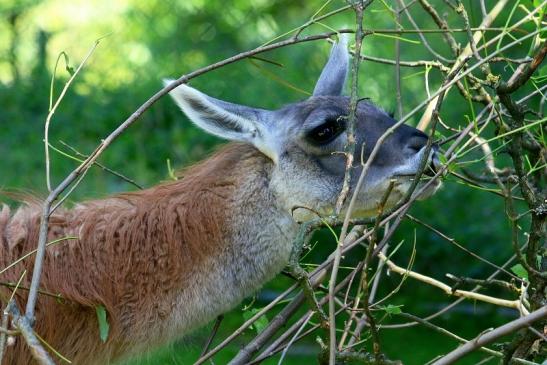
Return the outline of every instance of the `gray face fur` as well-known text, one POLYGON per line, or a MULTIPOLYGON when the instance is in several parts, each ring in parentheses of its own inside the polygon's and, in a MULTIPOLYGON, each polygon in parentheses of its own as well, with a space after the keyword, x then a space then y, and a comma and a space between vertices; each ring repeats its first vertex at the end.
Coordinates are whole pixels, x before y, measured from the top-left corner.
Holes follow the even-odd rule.
MULTIPOLYGON (((209 133, 223 138, 251 143, 274 162, 270 187, 278 198, 282 208, 291 211, 297 220, 310 219, 317 211, 321 214, 332 214, 337 197, 340 193, 345 172, 345 156, 339 152, 343 151, 347 141, 346 129, 350 98, 341 95, 348 74, 349 60, 346 41, 335 45, 314 89, 313 96, 304 101, 288 105, 279 110, 271 111, 234 104, 212 98, 186 85, 179 86, 170 93, 175 101, 194 123, 209 133)), ((424 152, 428 137, 423 132, 409 126, 401 125, 384 142, 366 174, 363 186, 359 192, 355 215, 364 216, 375 215, 378 205, 391 181, 396 180, 387 205, 393 205, 402 198, 410 186, 424 152)), ((358 102, 356 126, 356 157, 350 187, 351 195, 361 172, 360 153, 364 147, 364 161, 368 158, 378 139, 395 121, 385 112, 366 100, 358 102)), ((428 157, 432 166, 438 164, 435 149, 428 157)), ((431 195, 440 184, 436 182, 421 198, 431 195)))

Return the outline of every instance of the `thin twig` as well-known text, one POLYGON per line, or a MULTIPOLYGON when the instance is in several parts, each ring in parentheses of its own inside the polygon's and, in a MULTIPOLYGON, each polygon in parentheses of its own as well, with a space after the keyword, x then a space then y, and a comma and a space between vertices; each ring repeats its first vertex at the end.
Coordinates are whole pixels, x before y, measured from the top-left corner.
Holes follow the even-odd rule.
POLYGON ((401 275, 405 275, 412 278, 443 290, 447 295, 456 296, 485 302, 499 306, 517 309, 526 311, 526 309, 522 307, 520 300, 513 300, 513 301, 501 299, 494 297, 469 291, 455 290, 450 286, 438 280, 401 267, 397 265, 379 252, 378 257, 386 263, 390 270, 401 275))
MULTIPOLYGON (((395 42, 395 75, 396 91, 397 113, 397 119, 402 118, 403 114, 403 107, 401 87, 401 72, 400 63, 401 59, 400 44, 400 39, 396 37, 395 42)), ((399 7, 401 6, 400 2, 395 2, 396 18, 396 29, 399 30, 401 29, 400 20, 400 12, 399 7)))
MULTIPOLYGON (((139 189, 144 189, 144 187, 133 180, 118 172, 109 168, 102 164, 98 162, 94 162, 94 164, 103 170, 133 185, 139 189)), ((67 143, 59 139, 59 143, 68 148, 74 153, 78 156, 84 159, 86 159, 90 156, 84 154, 80 152, 75 148, 67 143)), ((82 160, 78 160, 78 162, 82 163, 82 160)))
MULTIPOLYGON (((49 149, 49 128, 51 120, 57 109, 64 97, 69 88, 76 77, 90 58, 98 46, 102 38, 96 40, 94 44, 90 49, 80 64, 65 84, 59 96, 53 106, 50 105, 49 111, 45 121, 44 132, 45 159, 46 161, 46 183, 48 191, 51 192, 50 168, 49 149)), ((53 92, 53 87, 51 87, 51 92, 53 92)))
POLYGON ((505 324, 489 332, 481 334, 474 339, 469 341, 462 346, 456 349, 435 362, 433 365, 447 365, 452 364, 470 352, 471 352, 478 348, 488 344, 503 336, 507 335, 525 327, 529 326, 535 322, 547 317, 547 306, 545 306, 525 316, 505 324))
MULTIPOLYGON (((479 29, 488 27, 502 11, 508 0, 499 0, 486 18, 484 18, 480 25, 479 29)), ((418 128, 423 130, 427 128, 431 120, 432 111, 436 101, 434 98, 429 104, 418 125, 418 128)), ((461 62, 472 53, 469 45, 464 48, 464 49, 459 55, 453 66, 453 68, 459 67, 461 62)), ((475 32, 472 38, 477 43, 484 33, 480 30, 475 32)), ((488 44, 493 44, 497 39, 501 38, 501 35, 492 39, 480 48, 486 48, 488 44)), ((527 17, 525 17, 511 28, 514 28, 525 22, 527 17)), ((419 0, 423 4, 428 3, 424 0, 419 0)), ((481 65, 484 59, 478 60, 481 65)))
MULTIPOLYGON (((360 57, 354 57, 352 67, 352 83, 350 101, 350 109, 348 118, 347 139, 347 143, 345 147, 346 161, 346 166, 342 189, 336 202, 335 211, 337 215, 341 212, 349 191, 350 184, 355 152, 355 133, 356 115, 358 100, 358 88, 360 57)), ((336 322, 334 296, 334 291, 336 283, 341 256, 342 246, 345 240, 345 236, 348 230, 348 225, 352 210, 352 204, 359 191, 359 185, 354 190, 352 198, 345 216, 338 244, 334 254, 335 255, 329 283, 329 340, 328 344, 329 350, 329 365, 335 365, 336 357, 336 322)), ((363 30, 363 12, 372 2, 372 0, 365 1, 361 0, 352 4, 355 12, 356 22, 355 45, 355 54, 360 55, 364 35, 363 30)))
POLYGON ((19 311, 16 305, 10 306, 10 312, 13 318, 12 322, 15 327, 18 328, 25 340, 34 358, 39 364, 44 365, 55 365, 48 352, 44 348, 42 344, 36 335, 33 329, 26 316, 22 316, 19 311))
MULTIPOLYGON (((414 315, 402 312, 399 315, 417 322, 439 333, 452 338, 461 343, 467 343, 467 340, 449 331, 444 328, 435 325, 428 320, 419 317, 414 315)), ((478 347, 479 350, 494 356, 499 357, 503 357, 503 353, 496 351, 490 349, 485 347, 478 347)), ((536 365, 536 363, 532 362, 522 359, 514 359, 513 363, 528 365, 536 365)))
POLYGON ((200 357, 204 355, 208 350, 216 335, 224 317, 223 315, 219 315, 216 320, 214 324, 210 334, 208 338, 200 355, 200 357))
MULTIPOLYGON (((12 301, 9 301, 5 309, 3 310, 2 315, 1 328, 8 330, 9 321, 9 317, 11 309, 11 307, 15 305, 15 300, 10 300, 12 301)), ((8 332, 2 331, 0 333, 0 363, 2 362, 5 350, 8 332)))

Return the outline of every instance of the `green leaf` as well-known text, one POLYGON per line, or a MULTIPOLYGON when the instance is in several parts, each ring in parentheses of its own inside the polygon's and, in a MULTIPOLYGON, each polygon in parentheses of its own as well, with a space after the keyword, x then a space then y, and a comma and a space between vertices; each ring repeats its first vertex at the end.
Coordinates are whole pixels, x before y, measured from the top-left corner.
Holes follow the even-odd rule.
POLYGON ((61 51, 61 55, 64 56, 65 64, 65 68, 66 70, 71 76, 74 75, 75 70, 74 69, 74 68, 69 65, 69 57, 67 53, 63 51, 62 53, 61 51))
MULTIPOLYGON (((265 329, 269 322, 268 318, 264 315, 261 315, 251 326, 257 333, 258 334, 262 332, 265 329)), ((248 320, 261 310, 253 307, 252 309, 244 311, 243 313, 243 317, 246 322, 248 320)))
POLYGON ((440 131, 436 130, 435 130, 434 135, 434 139, 438 140, 446 138, 445 137, 440 131))
MULTIPOLYGON (((457 168, 456 162, 454 161, 452 161, 452 162, 448 164, 447 169, 450 172, 452 172, 456 170, 457 168)), ((442 166, 443 165, 447 165, 448 161, 445 155, 441 154, 439 156, 439 160, 442 166)))
POLYGON ((267 326, 269 322, 268 318, 264 315, 260 317, 259 318, 253 325, 253 328, 256 330, 257 334, 261 333, 267 326))
POLYGON ((439 160, 441 163, 441 164, 445 165, 447 163, 447 159, 445 155, 443 154, 439 154, 439 160))
POLYGON ((528 280, 528 274, 525 268, 520 264, 517 264, 511 267, 511 271, 517 275, 517 276, 526 280, 528 280))
POLYGON ((389 305, 381 307, 379 308, 383 310, 388 314, 400 314, 402 313, 401 308, 404 305, 395 305, 389 304, 389 305))
POLYGON ((169 158, 168 157, 166 161, 167 163, 167 170, 169 178, 175 181, 179 179, 176 177, 175 170, 173 169, 169 158))
POLYGON ((109 331, 109 324, 107 318, 107 314, 104 306, 100 305, 96 307, 96 311, 99 327, 99 332, 100 338, 104 343, 107 340, 109 331))

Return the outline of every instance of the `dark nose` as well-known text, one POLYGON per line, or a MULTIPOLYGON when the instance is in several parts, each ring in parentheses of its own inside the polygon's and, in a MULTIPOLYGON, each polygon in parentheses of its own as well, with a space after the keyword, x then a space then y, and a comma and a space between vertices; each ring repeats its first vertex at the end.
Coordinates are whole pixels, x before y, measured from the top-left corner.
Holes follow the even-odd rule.
POLYGON ((416 154, 426 146, 428 140, 428 136, 419 130, 415 130, 411 135, 406 141, 404 149, 406 153, 409 157, 416 154))

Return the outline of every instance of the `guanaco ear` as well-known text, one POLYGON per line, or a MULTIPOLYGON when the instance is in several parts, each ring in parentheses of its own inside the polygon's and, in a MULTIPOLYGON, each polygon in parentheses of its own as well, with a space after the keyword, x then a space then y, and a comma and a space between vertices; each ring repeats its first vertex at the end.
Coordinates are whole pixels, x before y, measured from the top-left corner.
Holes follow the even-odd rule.
MULTIPOLYGON (((194 124, 211 134, 222 138, 250 143, 275 162, 278 160, 277 152, 271 134, 268 129, 269 111, 231 103, 213 98, 189 86, 182 84, 174 89, 169 93, 175 102, 194 124)), ((174 80, 164 79, 164 85, 170 84, 174 80)))
POLYGON ((339 42, 334 45, 332 49, 328 60, 317 82, 313 92, 313 96, 337 96, 342 94, 347 77, 349 66, 349 56, 347 48, 348 38, 346 34, 342 34, 340 37, 339 42))

